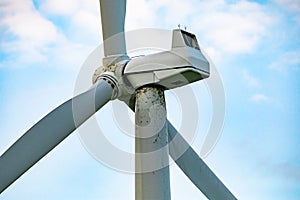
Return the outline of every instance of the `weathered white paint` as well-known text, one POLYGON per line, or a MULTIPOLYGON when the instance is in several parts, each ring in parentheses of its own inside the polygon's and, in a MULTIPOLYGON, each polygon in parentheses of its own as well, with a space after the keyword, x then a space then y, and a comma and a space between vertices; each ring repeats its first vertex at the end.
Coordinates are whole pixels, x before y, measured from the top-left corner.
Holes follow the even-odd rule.
POLYGON ((162 88, 144 86, 136 91, 135 120, 136 125, 135 129, 136 135, 135 144, 136 160, 135 162, 136 172, 143 172, 141 173, 136 173, 135 180, 135 200, 147 200, 151 199, 160 200, 170 200, 170 187, 169 166, 165 165, 168 160, 168 148, 161 148, 168 144, 168 139, 166 121, 166 110, 164 92, 162 88), (151 154, 152 152, 160 150, 161 154, 151 154), (149 154, 157 156, 148 160, 149 154), (149 167, 153 166, 154 170, 149 172, 149 167), (161 168, 157 169, 157 165, 161 165, 161 168))

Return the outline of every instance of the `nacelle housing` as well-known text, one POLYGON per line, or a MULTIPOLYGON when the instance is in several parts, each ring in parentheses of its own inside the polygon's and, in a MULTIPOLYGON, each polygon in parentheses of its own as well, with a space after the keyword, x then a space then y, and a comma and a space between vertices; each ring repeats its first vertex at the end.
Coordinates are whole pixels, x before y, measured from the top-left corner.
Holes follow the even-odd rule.
POLYGON ((193 82, 209 77, 209 63, 201 51, 195 35, 186 31, 179 29, 174 29, 172 37, 172 46, 170 51, 168 51, 157 53, 135 58, 129 61, 125 67, 123 73, 124 82, 131 85, 135 89, 145 85, 154 84, 162 86, 168 89, 170 89, 186 85, 193 82))

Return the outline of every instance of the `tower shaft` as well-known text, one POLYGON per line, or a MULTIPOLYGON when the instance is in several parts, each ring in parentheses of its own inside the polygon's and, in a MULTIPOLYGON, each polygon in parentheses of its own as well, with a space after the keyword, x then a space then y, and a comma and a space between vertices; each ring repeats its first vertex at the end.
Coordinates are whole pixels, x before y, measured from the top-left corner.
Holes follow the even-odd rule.
POLYGON ((170 200, 170 187, 168 147, 168 139, 166 121, 166 108, 165 104, 164 91, 162 88, 145 86, 136 91, 135 118, 135 132, 136 136, 135 143, 135 151, 136 155, 135 160, 135 169, 136 173, 135 178, 135 200, 146 200, 150 199, 161 200, 170 200))

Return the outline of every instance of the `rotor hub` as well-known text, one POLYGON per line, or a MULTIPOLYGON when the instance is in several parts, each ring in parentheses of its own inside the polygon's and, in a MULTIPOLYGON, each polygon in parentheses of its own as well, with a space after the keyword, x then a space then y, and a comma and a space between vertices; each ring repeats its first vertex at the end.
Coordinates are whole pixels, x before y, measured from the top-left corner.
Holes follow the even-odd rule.
MULTIPOLYGON (((126 80, 124 80, 123 73, 125 67, 129 61, 129 57, 128 56, 126 60, 120 60, 119 62, 115 62, 112 64, 108 65, 104 65, 97 68, 94 73, 92 79, 93 84, 95 84, 98 80, 102 79, 107 81, 111 84, 114 89, 114 94, 111 99, 118 99, 127 103, 135 92, 135 89, 131 87, 128 83, 126 85, 126 80)), ((104 64, 104 60, 103 58, 103 62, 104 64)))

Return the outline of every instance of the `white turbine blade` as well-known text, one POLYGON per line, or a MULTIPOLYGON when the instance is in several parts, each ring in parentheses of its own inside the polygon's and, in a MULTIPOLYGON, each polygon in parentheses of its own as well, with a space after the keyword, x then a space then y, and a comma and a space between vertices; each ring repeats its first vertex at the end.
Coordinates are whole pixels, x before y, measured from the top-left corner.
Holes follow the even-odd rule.
POLYGON ((102 28, 104 47, 104 53, 106 57, 113 56, 117 56, 126 55, 126 48, 124 32, 124 28, 126 9, 126 0, 100 0, 100 8, 101 14, 102 28))
POLYGON ((186 175, 193 183, 208 199, 213 200, 218 200, 222 199, 231 200, 236 199, 234 196, 219 179, 213 172, 197 154, 189 145, 176 129, 172 125, 168 120, 169 146, 169 152, 171 157, 186 175), (175 142, 171 142, 174 138, 175 142))
POLYGON ((48 114, 32 127, 9 148, 0 158, 0 193, 1 193, 31 167, 63 140, 71 133, 111 99, 113 88, 108 82, 101 80, 93 88, 69 100, 58 107, 48 114))

